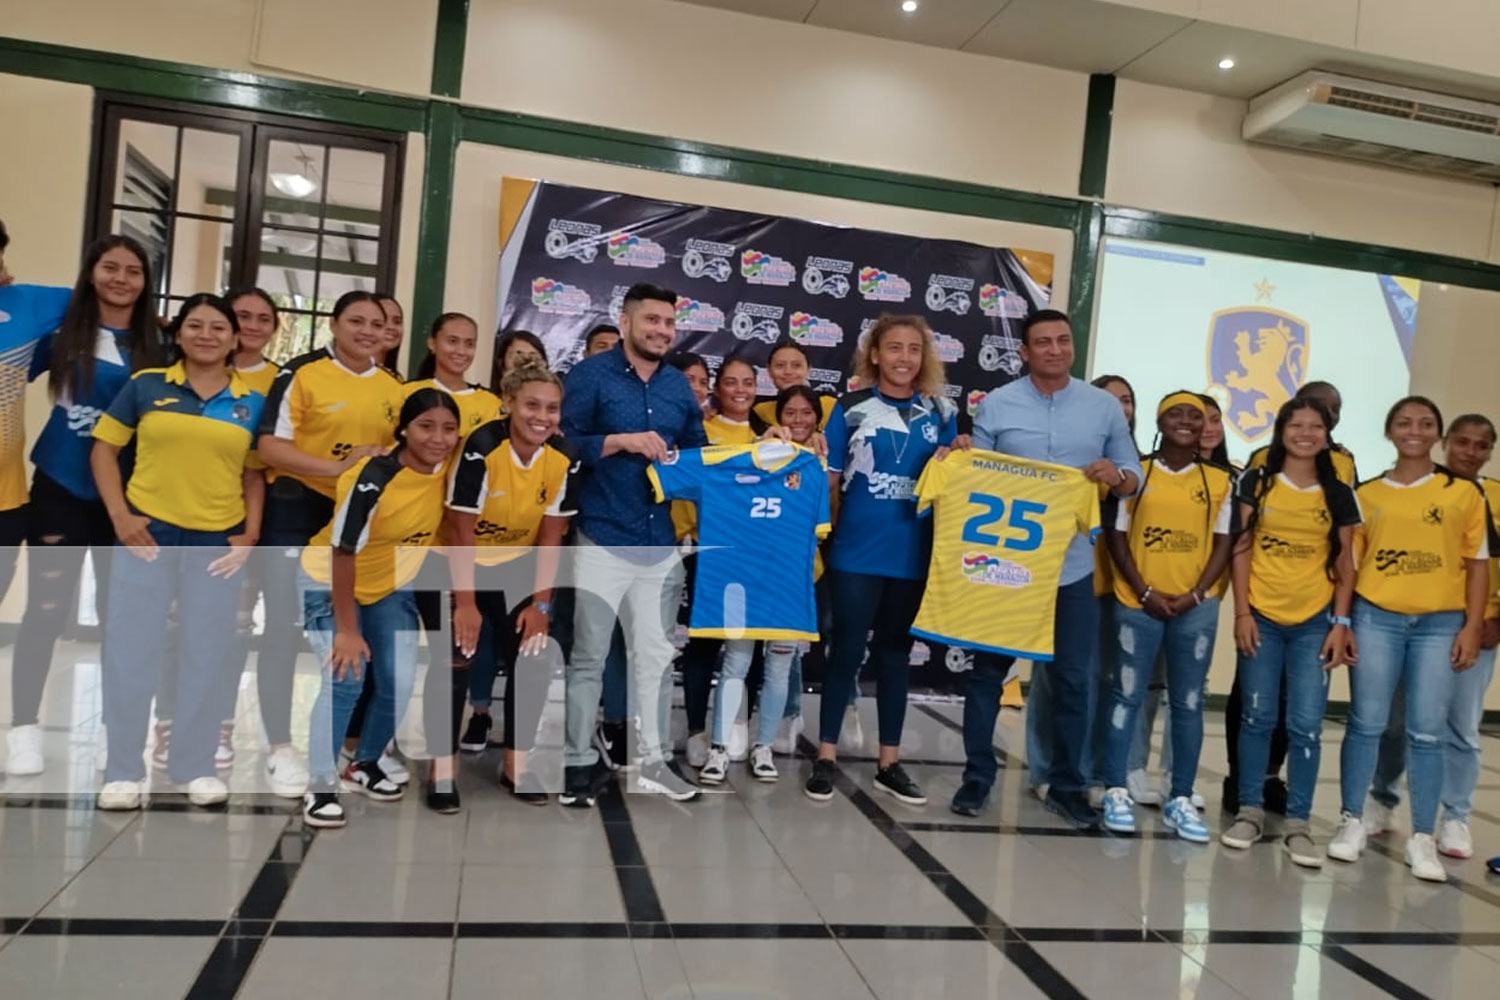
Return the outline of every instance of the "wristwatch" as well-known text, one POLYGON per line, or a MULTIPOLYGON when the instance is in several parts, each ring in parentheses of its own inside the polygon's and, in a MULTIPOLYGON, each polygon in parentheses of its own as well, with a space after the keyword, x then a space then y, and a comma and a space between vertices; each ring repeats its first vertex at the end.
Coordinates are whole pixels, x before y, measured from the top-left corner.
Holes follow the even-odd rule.
POLYGON ((533 608, 544 614, 550 614, 552 607, 552 603, 545 601, 541 601, 533 603, 533 608))
POLYGON ((1347 628, 1352 628, 1352 621, 1350 617, 1344 616, 1330 615, 1329 620, 1331 625, 1341 625, 1347 628))

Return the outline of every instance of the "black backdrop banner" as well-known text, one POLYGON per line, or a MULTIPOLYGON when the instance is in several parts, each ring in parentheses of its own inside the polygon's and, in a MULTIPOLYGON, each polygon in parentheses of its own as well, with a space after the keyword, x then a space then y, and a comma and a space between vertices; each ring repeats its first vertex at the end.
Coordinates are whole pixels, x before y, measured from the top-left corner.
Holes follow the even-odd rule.
MULTIPOLYGON (((811 359, 813 388, 830 394, 846 391, 857 339, 880 314, 922 314, 933 328, 949 380, 944 390, 967 418, 987 391, 1021 375, 1019 327, 1026 314, 1049 304, 1053 263, 1051 254, 907 236, 507 177, 502 181, 498 330, 528 329, 543 339, 552 367, 563 372, 581 357, 585 335, 596 323, 617 323, 625 290, 638 280, 677 292, 677 348, 702 353, 713 371, 731 354, 746 357, 759 368, 762 395, 775 391, 763 369, 774 342, 787 337, 802 345, 811 359)), ((913 653, 913 687, 951 691, 954 673, 966 667, 964 656, 918 644, 913 653)))

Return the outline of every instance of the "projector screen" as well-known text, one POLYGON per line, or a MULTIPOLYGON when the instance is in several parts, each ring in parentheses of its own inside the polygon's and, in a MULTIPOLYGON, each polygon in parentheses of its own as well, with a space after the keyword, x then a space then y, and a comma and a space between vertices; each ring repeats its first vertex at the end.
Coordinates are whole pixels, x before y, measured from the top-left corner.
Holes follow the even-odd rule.
POLYGON ((1214 395, 1222 407, 1229 455, 1237 464, 1270 440, 1276 411, 1300 386, 1311 380, 1326 380, 1338 387, 1343 399, 1342 418, 1333 438, 1355 453, 1361 477, 1376 475, 1394 459, 1394 451, 1383 436, 1383 419, 1389 405, 1409 391, 1409 367, 1420 289, 1417 280, 1113 238, 1106 241, 1090 370, 1093 376, 1116 373, 1131 381, 1137 400, 1137 441, 1143 452, 1152 447, 1156 403, 1172 390, 1183 389, 1214 395))

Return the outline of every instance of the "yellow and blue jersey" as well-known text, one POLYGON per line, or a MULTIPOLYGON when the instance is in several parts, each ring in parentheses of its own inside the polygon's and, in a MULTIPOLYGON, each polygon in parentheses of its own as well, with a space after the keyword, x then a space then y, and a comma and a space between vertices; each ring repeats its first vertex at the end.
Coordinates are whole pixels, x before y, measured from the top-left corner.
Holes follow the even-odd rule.
POLYGON ((26 504, 28 496, 23 453, 25 438, 24 399, 27 382, 39 373, 33 366, 38 344, 59 325, 71 295, 69 289, 23 285, 0 286, 0 511, 12 510, 26 504))
POLYGON ((654 463, 647 472, 658 500, 691 500, 699 506, 699 548, 689 635, 730 639, 818 639, 818 630, 813 585, 817 542, 830 528, 828 475, 820 458, 800 446, 768 441, 749 445, 712 447, 675 452, 667 461, 654 463))
POLYGON ((199 531, 222 531, 242 523, 246 515, 242 475, 245 468, 261 467, 254 454, 254 433, 263 413, 264 397, 250 389, 231 368, 227 386, 209 399, 202 399, 187 381, 184 367, 180 361, 168 368, 146 369, 135 374, 92 428, 92 437, 123 449, 134 437, 137 442, 135 464, 126 489, 126 498, 138 512, 184 529, 199 531))
POLYGON ((911 632, 921 638, 950 645, 1043 661, 1053 659, 1054 609, 1063 562, 1074 538, 1080 534, 1093 538, 1099 533, 1099 489, 1074 468, 972 449, 950 454, 940 461, 929 461, 915 489, 918 513, 934 513, 934 535, 925 593, 911 632))

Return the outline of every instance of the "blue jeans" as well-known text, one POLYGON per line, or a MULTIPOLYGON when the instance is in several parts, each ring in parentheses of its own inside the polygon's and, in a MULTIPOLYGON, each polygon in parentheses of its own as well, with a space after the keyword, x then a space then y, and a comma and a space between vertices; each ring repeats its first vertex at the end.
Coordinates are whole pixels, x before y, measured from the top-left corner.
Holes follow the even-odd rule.
POLYGON ((1286 693, 1286 727, 1289 740, 1287 818, 1308 820, 1319 769, 1321 748, 1321 723, 1326 710, 1329 676, 1319 655, 1329 627, 1326 610, 1301 623, 1289 626, 1278 624, 1252 611, 1261 642, 1254 656, 1239 656, 1238 675, 1242 696, 1241 726, 1238 737, 1238 781, 1241 806, 1263 808, 1263 793, 1271 751, 1272 735, 1277 726, 1284 677, 1286 693))
MULTIPOLYGON (((788 685, 792 662, 798 647, 794 640, 777 640, 765 642, 762 684, 754 745, 770 745, 775 739, 788 695, 788 685)), ((719 682, 715 694, 712 734, 712 744, 727 745, 730 731, 745 695, 745 679, 752 663, 755 640, 725 640, 719 682)))
POLYGON ((179 610, 176 707, 169 761, 171 780, 180 783, 216 774, 214 758, 231 675, 238 667, 235 621, 241 582, 240 574, 226 579, 208 574, 208 565, 228 552, 228 531, 191 531, 151 518, 148 529, 160 548, 155 560, 149 562, 130 553, 122 544, 115 548, 109 571, 104 664, 104 721, 107 727, 108 757, 105 781, 141 781, 146 777, 143 755, 151 704, 161 674, 169 610, 175 599, 179 610))
POLYGON ((869 665, 876 672, 879 743, 883 746, 900 746, 909 686, 909 655, 913 640, 910 631, 924 590, 924 581, 884 577, 838 571, 828 571, 830 602, 833 614, 832 651, 829 658, 820 707, 820 740, 825 743, 837 743, 847 708, 856 693, 857 679, 865 652, 867 635, 873 632, 869 639, 869 665))
MULTIPOLYGON (((1467 822, 1473 806, 1473 794, 1481 770, 1481 752, 1479 728, 1484 709, 1484 697, 1494 675, 1497 649, 1482 649, 1473 668, 1456 674, 1444 745, 1444 775, 1441 801, 1445 818, 1467 822)), ((1399 689, 1392 704, 1387 726, 1381 737, 1371 796, 1391 809, 1399 804, 1399 780, 1406 767, 1405 700, 1399 689)))
MULTIPOLYGON (((1159 654, 1147 690, 1131 747, 1127 765, 1127 771, 1145 771, 1149 765, 1150 740, 1159 711, 1166 697, 1166 663, 1164 655, 1159 654)), ((1172 747, 1169 731, 1164 736, 1159 762, 1160 769, 1165 773, 1171 773, 1172 747)), ((1107 704, 1107 694, 1103 701, 1107 704)))
POLYGON ((306 636, 322 668, 322 683, 311 713, 309 736, 309 773, 314 790, 336 787, 338 751, 363 685, 363 670, 373 671, 375 682, 374 694, 353 759, 358 762, 375 761, 385 750, 410 699, 418 660, 421 626, 413 592, 398 590, 371 605, 357 605, 359 632, 370 649, 370 660, 362 664, 360 678, 351 671, 335 680, 326 662, 332 650, 336 629, 331 591, 304 575, 301 578, 306 636))
MULTIPOLYGON (((1048 783, 1057 793, 1077 793, 1083 790, 1083 770, 1090 732, 1090 702, 1097 669, 1093 649, 1098 627, 1099 604, 1094 595, 1091 576, 1059 588, 1054 613, 1054 656, 1050 662, 1034 662, 1031 689, 1028 698, 1028 716, 1036 705, 1044 714, 1051 741, 1039 744, 1050 750, 1048 770, 1039 775, 1028 729, 1028 758, 1033 784, 1048 783)), ((963 729, 966 761, 963 779, 992 786, 998 769, 992 740, 1005 678, 1014 658, 976 650, 973 669, 966 680, 963 729)))
POLYGON ((1170 708, 1169 737, 1173 745, 1170 798, 1191 796, 1203 740, 1203 694, 1217 627, 1219 599, 1211 597, 1190 610, 1165 622, 1152 617, 1142 609, 1118 606, 1115 611, 1119 668, 1111 694, 1105 780, 1108 787, 1124 787, 1131 745, 1135 737, 1141 705, 1146 698, 1159 651, 1165 648, 1168 694, 1170 708))
POLYGON ((1444 776, 1443 742, 1456 676, 1450 662, 1451 647, 1464 621, 1463 611, 1448 611, 1417 615, 1396 614, 1357 598, 1352 614, 1360 661, 1351 671, 1351 704, 1347 731, 1341 749, 1341 787, 1343 812, 1362 817, 1364 801, 1376 769, 1378 747, 1397 690, 1404 689, 1413 833, 1433 833, 1444 776))

